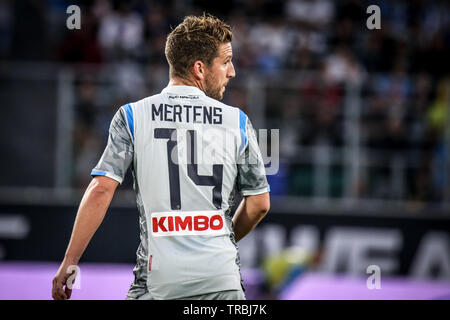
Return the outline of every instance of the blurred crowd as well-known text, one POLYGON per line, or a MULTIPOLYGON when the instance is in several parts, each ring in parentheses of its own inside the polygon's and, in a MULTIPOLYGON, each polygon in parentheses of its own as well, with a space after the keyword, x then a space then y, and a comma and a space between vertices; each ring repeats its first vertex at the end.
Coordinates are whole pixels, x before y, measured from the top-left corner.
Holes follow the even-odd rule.
MULTIPOLYGON (((74 185, 83 186, 86 182, 86 174, 97 160, 105 141, 105 133, 113 112, 122 104, 156 92, 167 84, 167 65, 164 55, 165 37, 186 15, 210 12, 227 21, 233 28, 234 64, 237 70, 254 71, 269 76, 288 70, 308 75, 293 90, 274 85, 268 92, 265 113, 268 128, 283 128, 281 148, 282 166, 278 176, 271 177, 274 194, 312 195, 311 168, 294 162, 303 147, 324 144, 334 147, 345 147, 351 139, 344 128, 347 117, 357 117, 361 145, 369 159, 378 159, 380 166, 372 166, 361 177, 357 189, 358 196, 389 198, 397 196, 390 178, 392 161, 405 167, 405 185, 398 195, 409 200, 440 201, 450 196, 448 167, 450 82, 448 61, 450 44, 450 5, 449 1, 413 0, 342 1, 320 0, 232 0, 219 2, 202 0, 160 1, 133 0, 127 1, 102 0, 86 1, 14 1, 2 0, 0 4, 0 57, 4 60, 49 60, 69 64, 82 64, 90 66, 78 72, 74 153, 78 158, 74 174, 74 185), (69 4, 78 4, 81 9, 81 30, 68 30, 65 26, 67 16, 66 10, 69 4), (370 14, 365 11, 369 5, 378 5, 381 13, 381 29, 370 30, 365 24, 370 14), (346 113, 345 104, 349 102, 349 88, 353 88, 361 98, 360 107, 356 113, 346 113)), ((247 103, 246 92, 233 87, 228 94, 227 101, 247 103)), ((329 193, 338 197, 342 195, 342 170, 337 166, 332 172, 338 191, 329 193)))

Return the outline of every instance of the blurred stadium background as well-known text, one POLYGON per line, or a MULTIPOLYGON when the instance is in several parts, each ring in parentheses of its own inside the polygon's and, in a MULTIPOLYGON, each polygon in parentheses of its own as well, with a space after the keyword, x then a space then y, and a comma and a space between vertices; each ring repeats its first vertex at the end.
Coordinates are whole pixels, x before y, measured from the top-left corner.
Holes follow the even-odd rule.
MULTIPOLYGON (((165 36, 188 14, 212 13, 226 20, 233 28, 234 63, 238 76, 229 83, 224 102, 241 108, 248 113, 256 129, 280 129, 280 167, 278 173, 268 177, 272 192, 272 211, 255 231, 239 243, 244 281, 248 299, 450 299, 450 51, 450 2, 435 0, 356 1, 306 0, 153 1, 135 0, 126 1, 2 0, 0 4, 0 98, 3 102, 0 140, 2 148, 0 186, 0 299, 51 299, 51 281, 65 252, 80 199, 91 178, 89 174, 104 149, 110 118, 121 105, 158 92, 168 84, 168 68, 164 55, 165 36), (81 7, 81 30, 68 30, 66 9, 71 3, 81 7), (378 5, 381 10, 381 29, 369 30, 366 25, 368 5, 378 5), (368 266, 378 266, 381 273, 381 288, 374 288, 376 275, 368 266)), ((130 173, 118 191, 105 220, 81 260, 81 289, 73 291, 73 299, 123 299, 130 284, 138 241, 138 219, 131 177, 130 173)))

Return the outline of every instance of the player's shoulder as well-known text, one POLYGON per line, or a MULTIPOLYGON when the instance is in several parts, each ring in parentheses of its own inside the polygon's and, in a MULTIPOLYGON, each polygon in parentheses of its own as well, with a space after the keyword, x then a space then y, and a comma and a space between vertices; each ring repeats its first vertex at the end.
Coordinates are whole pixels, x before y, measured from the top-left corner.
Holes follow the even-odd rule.
POLYGON ((158 93, 153 95, 145 97, 139 100, 132 102, 129 103, 130 106, 134 109, 146 108, 150 103, 150 106, 152 102, 159 101, 162 95, 161 93, 158 93))
POLYGON ((118 107, 114 116, 113 122, 125 123, 130 126, 134 126, 135 117, 140 113, 140 111, 144 110, 149 103, 153 99, 160 94, 156 94, 154 95, 145 97, 139 100, 134 101, 126 103, 118 107))
POLYGON ((152 103, 154 103, 160 99, 161 93, 160 93, 145 97, 144 98, 127 103, 119 107, 119 110, 123 117, 125 117, 129 119, 133 119, 137 116, 138 118, 140 113, 141 114, 150 108, 152 103))
POLYGON ((235 128, 243 130, 247 127, 249 121, 247 114, 240 108, 235 106, 229 105, 217 100, 210 97, 206 97, 211 101, 211 104, 222 109, 224 115, 225 113, 224 120, 224 125, 231 128, 235 128))
POLYGON ((246 116, 247 116, 245 113, 241 108, 230 105, 228 105, 220 101, 210 97, 206 96, 207 103, 208 102, 210 102, 210 104, 220 108, 226 112, 234 113, 238 115, 242 114, 246 116))

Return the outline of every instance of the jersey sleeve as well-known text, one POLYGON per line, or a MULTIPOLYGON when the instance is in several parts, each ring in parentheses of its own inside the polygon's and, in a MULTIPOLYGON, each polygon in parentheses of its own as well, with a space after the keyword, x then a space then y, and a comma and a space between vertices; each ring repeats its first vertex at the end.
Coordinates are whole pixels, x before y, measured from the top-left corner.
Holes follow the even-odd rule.
POLYGON ((241 110, 240 121, 241 143, 237 164, 238 172, 237 181, 237 190, 243 196, 257 195, 263 193, 270 192, 270 187, 267 181, 263 159, 259 147, 255 132, 250 121, 246 115, 241 110))
POLYGON ((120 108, 113 117, 109 129, 109 133, 107 145, 100 160, 91 172, 91 176, 107 176, 117 181, 121 184, 130 165, 133 159, 134 150, 134 146, 130 130, 129 129, 124 108, 120 108))

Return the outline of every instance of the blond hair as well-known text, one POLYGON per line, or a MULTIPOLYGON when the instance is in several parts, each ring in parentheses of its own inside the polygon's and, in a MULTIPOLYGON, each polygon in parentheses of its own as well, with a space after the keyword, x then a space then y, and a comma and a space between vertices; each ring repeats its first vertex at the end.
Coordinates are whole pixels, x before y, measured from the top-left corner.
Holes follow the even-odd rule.
POLYGON ((170 68, 170 77, 177 77, 186 78, 190 74, 193 64, 198 60, 210 66, 214 58, 218 56, 218 49, 221 44, 232 42, 232 34, 230 26, 225 23, 221 20, 211 15, 204 14, 201 16, 189 16, 185 17, 184 21, 171 31, 167 38, 165 50, 165 54, 170 68))

